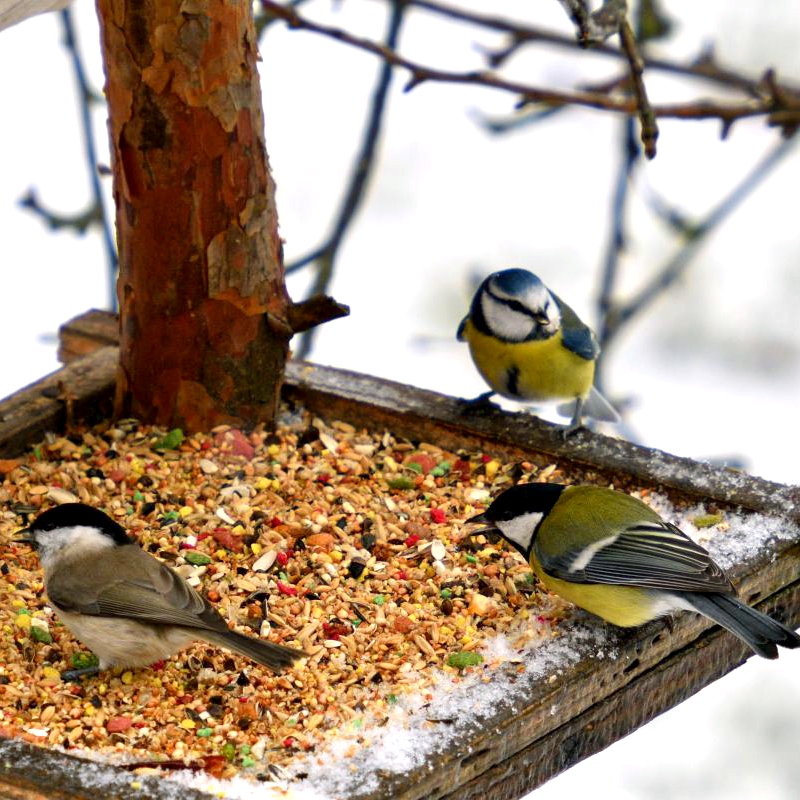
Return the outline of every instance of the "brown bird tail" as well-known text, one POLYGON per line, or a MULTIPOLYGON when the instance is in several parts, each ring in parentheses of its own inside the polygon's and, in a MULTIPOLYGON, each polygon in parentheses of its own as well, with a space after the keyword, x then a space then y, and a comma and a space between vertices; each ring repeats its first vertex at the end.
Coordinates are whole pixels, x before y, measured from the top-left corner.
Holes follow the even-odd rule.
POLYGON ((308 654, 300 650, 258 639, 230 630, 225 632, 203 631, 203 638, 220 647, 231 650, 245 656, 277 673, 291 666, 296 660, 307 656, 308 654))

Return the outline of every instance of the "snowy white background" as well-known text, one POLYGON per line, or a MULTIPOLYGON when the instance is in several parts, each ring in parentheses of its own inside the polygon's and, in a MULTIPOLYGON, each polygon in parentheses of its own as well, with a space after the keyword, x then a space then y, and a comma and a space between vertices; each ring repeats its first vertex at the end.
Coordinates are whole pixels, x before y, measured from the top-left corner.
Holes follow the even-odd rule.
MULTIPOLYGON (((344 245, 332 294, 352 306, 352 316, 322 329, 314 360, 469 397, 483 388, 464 347, 454 341, 454 331, 470 300, 470 276, 513 265, 532 269, 592 322, 618 152, 619 119, 578 110, 499 138, 491 138, 469 120, 473 111, 508 114, 515 99, 484 90, 426 84, 405 95, 398 75, 390 103, 387 132, 367 203, 344 245)), ((788 483, 800 483, 796 410, 800 387, 800 353, 797 188, 800 183, 800 158, 795 152, 706 244, 685 278, 622 335, 609 356, 607 394, 633 400, 628 419, 640 442, 695 458, 741 457, 751 473, 788 483)), ((75 88, 56 16, 38 17, 0 33, 0 270, 0 398, 56 368, 54 335, 59 323, 91 307, 105 306, 108 290, 99 236, 49 235, 41 221, 17 207, 18 199, 33 185, 48 208, 69 212, 90 198, 75 107, 75 88)), ((783 654, 777 663, 755 660, 636 733, 533 793, 537 800, 583 792, 626 798, 796 798, 800 653, 783 654)), ((289 261, 317 245, 325 235, 358 144, 377 65, 371 56, 276 25, 262 42, 267 146, 277 183, 281 229, 289 261)), ((667 49, 672 58, 691 59, 711 40, 721 61, 757 76, 768 66, 800 82, 800 17, 796 1, 774 0, 770 3, 673 0, 667 6, 679 25, 667 49)), ((639 177, 690 215, 703 216, 773 144, 778 136, 757 120, 736 124, 728 141, 719 142, 719 124, 663 122, 658 156, 639 177)), ((479 66, 475 30, 413 12, 401 38, 401 50, 422 62, 466 70, 479 66)), ((570 85, 612 74, 614 63, 589 54, 529 48, 512 63, 513 74, 539 84, 570 85)), ((634 291, 676 246, 637 201, 629 217, 632 239, 623 264, 625 292, 634 291)), ((376 37, 383 33, 383 2, 351 0, 335 15, 324 1, 304 6, 302 13, 376 37)), ((569 33, 571 29, 558 4, 495 0, 490 9, 569 33)), ((96 88, 103 84, 92 3, 76 0, 81 42, 96 88)), ((651 92, 664 99, 686 98, 686 88, 648 74, 651 92)), ((289 282, 293 295, 301 296, 306 280, 301 274, 289 282)), ((105 148, 104 118, 96 113, 96 133, 105 148)))

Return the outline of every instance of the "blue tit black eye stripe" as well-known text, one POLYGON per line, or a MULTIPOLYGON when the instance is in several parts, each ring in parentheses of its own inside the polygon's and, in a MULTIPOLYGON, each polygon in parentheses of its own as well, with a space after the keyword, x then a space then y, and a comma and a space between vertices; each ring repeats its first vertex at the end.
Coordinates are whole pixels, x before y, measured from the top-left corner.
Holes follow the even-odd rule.
POLYGON ((457 328, 457 339, 468 344, 473 362, 491 390, 467 404, 467 408, 485 404, 493 393, 518 401, 537 404, 554 403, 559 414, 572 416, 571 422, 564 429, 566 435, 580 427, 585 417, 618 423, 618 415, 593 384, 599 349, 595 336, 568 305, 561 301, 534 273, 521 269, 509 269, 493 273, 482 282, 473 296, 469 312, 457 328))

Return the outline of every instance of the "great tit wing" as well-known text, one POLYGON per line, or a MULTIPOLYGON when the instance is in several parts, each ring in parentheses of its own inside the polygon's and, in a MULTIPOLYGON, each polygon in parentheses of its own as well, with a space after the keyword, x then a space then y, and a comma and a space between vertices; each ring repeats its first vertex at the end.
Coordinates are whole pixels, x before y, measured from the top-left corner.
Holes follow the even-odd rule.
POLYGON ((559 579, 577 583, 628 585, 662 590, 733 593, 733 587, 722 569, 715 564, 707 552, 671 523, 648 521, 625 527, 578 549, 547 556, 535 550, 545 572, 559 579))
POLYGON ((465 328, 470 315, 468 315, 463 318, 458 327, 456 335, 456 339, 459 341, 465 341, 465 328))
POLYGON ((562 339, 564 347, 584 359, 593 360, 598 357, 600 349, 596 339, 590 328, 582 322, 575 312, 565 303, 561 299, 554 295, 560 311, 562 320, 562 339))
POLYGON ((138 621, 212 630, 227 630, 227 624, 215 609, 174 571, 142 550, 136 545, 124 545, 104 554, 101 567, 93 570, 78 569, 79 579, 75 578, 75 568, 60 570, 51 576, 47 588, 48 596, 57 607, 90 615, 126 618, 138 621))

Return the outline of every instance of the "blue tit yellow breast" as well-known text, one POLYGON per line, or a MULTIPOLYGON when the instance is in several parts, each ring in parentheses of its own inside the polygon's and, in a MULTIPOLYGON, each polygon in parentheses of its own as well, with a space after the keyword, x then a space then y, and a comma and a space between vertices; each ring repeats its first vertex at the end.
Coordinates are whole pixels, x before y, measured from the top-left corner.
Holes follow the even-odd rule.
POLYGON ((590 392, 594 378, 595 362, 577 355, 563 346, 561 329, 548 339, 534 340, 518 343, 505 342, 495 337, 481 333, 468 319, 463 328, 463 338, 468 342, 472 358, 479 372, 487 383, 495 392, 511 399, 531 401, 545 401, 566 400, 586 396, 590 392))
POLYGON ((622 627, 637 627, 671 610, 660 602, 656 593, 647 590, 629 586, 573 583, 553 577, 545 573, 536 558, 532 556, 530 562, 532 569, 547 590, 583 609, 615 625, 622 627))

